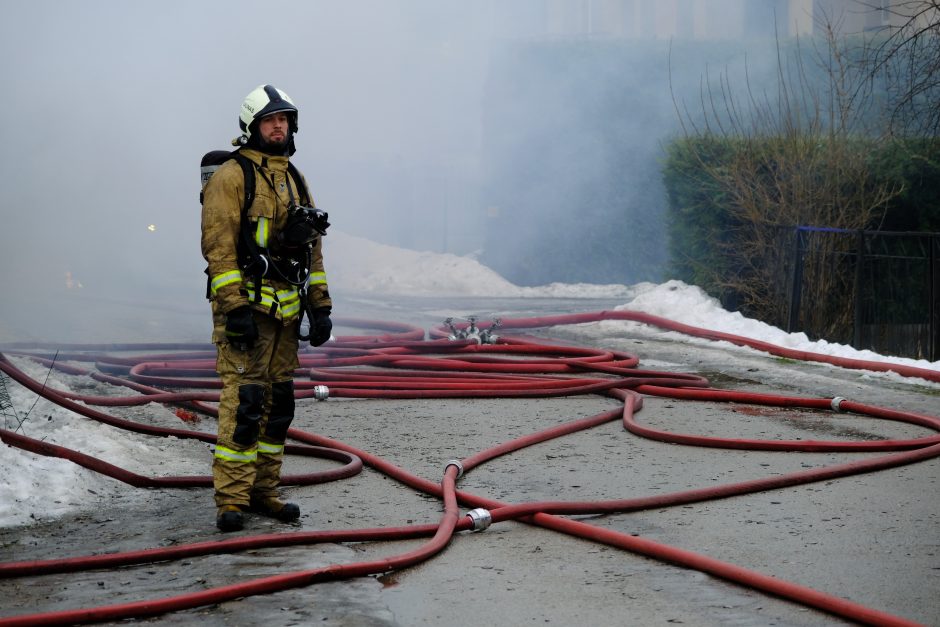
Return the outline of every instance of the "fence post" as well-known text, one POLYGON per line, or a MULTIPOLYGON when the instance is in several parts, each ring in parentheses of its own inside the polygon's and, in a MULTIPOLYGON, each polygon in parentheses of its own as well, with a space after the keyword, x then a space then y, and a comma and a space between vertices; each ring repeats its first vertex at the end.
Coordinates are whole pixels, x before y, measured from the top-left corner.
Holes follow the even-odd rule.
POLYGON ((857 231, 857 242, 856 265, 854 283, 855 284, 853 326, 853 346, 857 349, 861 349, 862 321, 862 284, 864 256, 865 234, 863 230, 857 231))
POLYGON ((794 265, 791 291, 790 308, 788 313, 787 332, 792 332, 796 331, 799 323, 799 318, 801 303, 801 295, 803 268, 804 261, 803 256, 804 249, 803 242, 803 230, 799 227, 795 227, 796 233, 794 255, 794 265))
POLYGON ((940 311, 938 311, 938 300, 940 296, 937 290, 937 284, 940 279, 937 268, 938 260, 938 250, 940 250, 940 235, 935 234, 929 237, 928 252, 928 334, 929 341, 928 352, 928 361, 934 361, 940 359, 940 311))

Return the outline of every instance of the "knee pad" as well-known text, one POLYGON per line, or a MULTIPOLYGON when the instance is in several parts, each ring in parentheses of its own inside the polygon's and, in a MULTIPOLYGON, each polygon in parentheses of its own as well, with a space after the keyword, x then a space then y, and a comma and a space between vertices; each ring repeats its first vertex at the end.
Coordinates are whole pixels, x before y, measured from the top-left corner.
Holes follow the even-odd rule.
POLYGON ((236 410, 236 424, 232 439, 237 443, 243 446, 248 446, 254 444, 258 441, 261 419, 263 415, 264 395, 264 386, 257 384, 244 384, 239 386, 238 396, 239 404, 236 410))
POLYGON ((265 431, 265 435, 273 442, 283 442, 286 438, 288 430, 293 420, 295 411, 294 384, 292 380, 280 382, 272 384, 272 407, 265 431))

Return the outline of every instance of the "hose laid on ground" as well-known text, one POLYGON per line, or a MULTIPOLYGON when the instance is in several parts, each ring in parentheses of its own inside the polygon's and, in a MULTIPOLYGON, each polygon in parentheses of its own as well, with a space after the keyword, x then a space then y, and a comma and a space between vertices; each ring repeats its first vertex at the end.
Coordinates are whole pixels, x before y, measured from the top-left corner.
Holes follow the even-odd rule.
MULTIPOLYGON (((502 321, 502 328, 533 328, 547 326, 588 323, 609 320, 622 320, 639 322, 691 336, 717 341, 726 341, 739 346, 749 347, 774 355, 801 361, 825 363, 849 369, 859 369, 877 372, 894 372, 904 377, 914 377, 940 383, 940 371, 901 364, 895 364, 879 361, 848 358, 783 347, 763 341, 728 333, 695 327, 643 312, 623 310, 551 316, 535 318, 521 318, 502 321)), ((437 329, 435 335, 440 336, 446 333, 443 329, 437 329)))
MULTIPOLYGON (((442 330, 431 330, 432 341, 418 341, 414 328, 357 320, 352 326, 393 329, 397 334, 337 338, 335 345, 301 354, 301 366, 313 380, 296 382, 300 399, 312 394, 312 387, 330 381, 330 395, 363 398, 550 397, 602 393, 623 403, 622 410, 612 410, 515 439, 446 466, 441 484, 428 481, 347 444, 292 428, 288 435, 302 444, 294 450, 332 451, 332 458, 350 464, 357 460, 415 489, 443 498, 446 510, 439 524, 380 529, 272 534, 111 555, 0 564, 0 578, 50 572, 68 572, 212 553, 317 542, 400 540, 434 535, 418 550, 376 561, 317 568, 164 599, 78 610, 0 618, 0 625, 96 622, 168 612, 334 579, 367 575, 407 567, 443 550, 454 531, 477 528, 470 516, 458 517, 457 504, 489 508, 492 521, 521 520, 695 569, 865 624, 911 624, 911 621, 681 549, 558 517, 561 515, 625 512, 787 487, 912 463, 940 455, 940 435, 891 442, 791 442, 715 438, 690 434, 672 434, 639 425, 633 415, 642 408, 642 394, 842 411, 905 422, 940 432, 940 418, 865 405, 840 399, 801 398, 710 389, 701 376, 635 370, 638 359, 630 354, 541 344, 525 338, 504 338, 496 345, 441 341, 442 330), (454 489, 459 475, 503 454, 620 418, 629 432, 683 445, 770 450, 901 451, 859 461, 784 475, 648 498, 613 500, 604 502, 563 502, 505 504, 454 489)), ((153 386, 214 388, 213 361, 200 352, 185 353, 181 360, 171 354, 116 358, 101 348, 71 346, 73 360, 88 360, 90 350, 99 370, 107 369, 108 375, 95 374, 95 378, 139 391, 141 396, 127 397, 127 405, 145 402, 191 404, 217 401, 218 392, 167 392, 153 386)), ((214 435, 153 427, 103 414, 82 404, 115 404, 114 398, 61 394, 33 382, 28 387, 65 407, 106 424, 147 434, 212 440, 214 435)), ((627 311, 502 321, 503 328, 532 328, 612 319, 641 321, 678 331, 665 326, 669 321, 627 311)), ((878 364, 880 370, 929 379, 938 373, 923 369, 897 368, 879 362, 830 361, 844 367, 878 364)), ((688 327, 699 335, 755 347, 764 343, 688 327)), ((24 375, 6 358, 0 357, 0 369, 20 382, 24 375)), ((80 459, 80 453, 49 445, 41 453, 80 459)), ((152 350, 198 351, 198 346, 152 345, 152 350)), ((0 432, 2 439, 20 447, 25 436, 0 432)), ((56 368, 74 368, 44 356, 46 364, 56 368)), ((810 361, 827 361, 828 356, 813 356, 810 361)), ((194 405, 211 415, 213 407, 194 405)))
MULTIPOLYGON (((0 440, 7 444, 41 455, 64 458, 84 467, 136 487, 203 487, 212 485, 212 477, 146 477, 76 451, 32 438, 0 428, 0 440)), ((83 399, 82 395, 64 394, 39 383, 14 366, 5 355, 0 354, 0 370, 25 387, 62 407, 100 422, 135 432, 151 435, 184 439, 193 439, 215 443, 216 435, 201 432, 152 426, 111 416, 82 404, 73 399, 83 399)), ((283 485, 311 485, 350 477, 361 472, 362 461, 354 456, 336 450, 319 447, 300 447, 289 445, 284 448, 286 453, 345 462, 344 466, 337 469, 297 475, 287 475, 282 478, 283 485)), ((181 401, 192 396, 186 394, 178 395, 169 395, 181 401)), ((97 400, 95 396, 86 400, 97 400)), ((71 367, 70 372, 78 371, 71 367)))

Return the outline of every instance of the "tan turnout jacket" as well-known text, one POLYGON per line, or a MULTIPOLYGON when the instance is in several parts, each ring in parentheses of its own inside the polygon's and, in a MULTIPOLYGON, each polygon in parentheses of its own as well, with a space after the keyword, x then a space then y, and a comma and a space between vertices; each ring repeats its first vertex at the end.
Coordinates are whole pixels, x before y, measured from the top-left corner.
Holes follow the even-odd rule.
MULTIPOLYGON (((218 168, 206 185, 202 210, 202 253, 208 264, 209 290, 215 316, 221 316, 238 307, 250 304, 255 309, 271 315, 287 324, 297 318, 301 313, 298 290, 289 283, 269 275, 262 280, 262 302, 255 304, 255 289, 252 276, 243 276, 238 263, 237 249, 241 233, 240 223, 244 198, 244 176, 238 163, 231 159, 218 168)), ((288 158, 284 156, 271 156, 246 148, 240 152, 258 165, 255 178, 255 197, 246 217, 252 224, 251 232, 259 243, 270 242, 285 225, 290 198, 289 185, 295 200, 302 198, 287 171, 288 158)), ((308 299, 312 307, 331 306, 322 255, 322 242, 319 238, 314 245, 308 291, 308 299)))

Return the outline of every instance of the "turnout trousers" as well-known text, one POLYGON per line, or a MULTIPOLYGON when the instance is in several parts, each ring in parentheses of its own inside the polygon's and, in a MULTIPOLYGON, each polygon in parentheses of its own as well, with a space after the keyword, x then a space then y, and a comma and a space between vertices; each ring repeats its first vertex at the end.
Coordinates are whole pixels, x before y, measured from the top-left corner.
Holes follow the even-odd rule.
MULTIPOLYGON (((242 352, 223 340, 216 343, 217 355, 216 369, 223 384, 218 410, 218 434, 213 463, 213 476, 216 506, 231 505, 247 507, 252 498, 277 497, 286 435, 294 416, 294 395, 293 372, 299 366, 298 353, 299 320, 286 324, 276 318, 257 312, 253 312, 260 336, 252 349, 242 352)), ((220 314, 214 318, 215 337, 224 336, 225 316, 220 314)))

